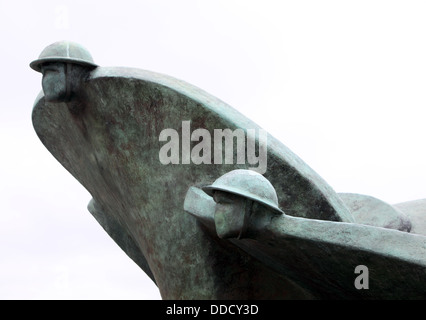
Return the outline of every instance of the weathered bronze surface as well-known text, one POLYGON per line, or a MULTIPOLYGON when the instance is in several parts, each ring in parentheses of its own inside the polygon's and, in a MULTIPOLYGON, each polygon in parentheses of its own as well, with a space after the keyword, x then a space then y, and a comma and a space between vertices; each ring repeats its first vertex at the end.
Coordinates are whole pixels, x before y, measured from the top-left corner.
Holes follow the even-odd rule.
MULTIPOLYGON (((63 53, 45 60, 43 54, 32 65, 34 69, 43 73, 43 93, 35 101, 32 118, 35 131, 48 150, 93 196, 88 209, 117 244, 153 279, 164 299, 361 299, 426 298, 426 238, 424 202, 391 206, 371 197, 347 194, 339 195, 317 174, 288 148, 271 136, 267 136, 267 170, 263 175, 276 191, 278 210, 274 210, 250 197, 234 193, 230 201, 232 208, 226 207, 221 215, 216 202, 201 189, 212 184, 223 175, 235 169, 250 169, 250 164, 196 164, 192 162, 166 165, 159 160, 159 152, 164 143, 159 140, 162 130, 170 128, 184 135, 184 121, 189 121, 192 129, 206 129, 213 137, 215 129, 261 129, 253 122, 220 100, 191 85, 168 76, 138 69, 103 67, 96 66, 86 50, 62 50, 68 44, 61 42, 47 50, 63 53), (358 290, 354 285, 356 265, 366 265, 370 271, 370 286, 368 290, 358 290), (245 205, 250 198, 250 206, 245 205)), ((228 202, 229 195, 223 190, 218 196, 228 202)), ((237 158, 237 147, 234 142, 233 154, 237 158)), ((190 150, 198 141, 190 141, 190 150)))

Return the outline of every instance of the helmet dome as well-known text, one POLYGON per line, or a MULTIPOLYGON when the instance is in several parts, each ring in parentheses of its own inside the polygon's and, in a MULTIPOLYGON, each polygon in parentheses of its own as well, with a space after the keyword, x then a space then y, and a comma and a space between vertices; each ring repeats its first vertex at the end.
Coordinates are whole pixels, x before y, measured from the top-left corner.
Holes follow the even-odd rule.
POLYGON ((280 213, 284 213, 278 208, 278 198, 275 190, 271 183, 262 175, 252 170, 236 169, 225 174, 220 177, 212 184, 201 189, 209 195, 213 196, 214 191, 221 191, 230 193, 245 197, 258 202, 280 213))
POLYGON ((94 68, 97 67, 91 55, 88 50, 79 44, 74 42, 66 41, 60 41, 52 44, 46 47, 40 54, 38 59, 31 62, 30 67, 36 71, 41 72, 41 64, 48 62, 65 62, 78 64, 94 68))

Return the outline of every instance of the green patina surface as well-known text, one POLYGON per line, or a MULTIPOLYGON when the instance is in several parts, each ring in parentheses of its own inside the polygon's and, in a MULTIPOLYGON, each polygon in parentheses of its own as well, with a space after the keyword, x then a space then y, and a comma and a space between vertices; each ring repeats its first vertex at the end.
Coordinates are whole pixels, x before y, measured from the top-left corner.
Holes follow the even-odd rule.
MULTIPOLYGON (((47 102, 42 94, 37 100, 33 110, 33 124, 38 135, 48 150, 94 197, 88 208, 101 225, 120 246, 156 283, 164 299, 294 299, 358 297, 347 293, 347 284, 325 293, 318 283, 322 261, 324 270, 332 274, 333 266, 350 256, 345 245, 337 247, 338 242, 353 237, 367 237, 358 246, 367 246, 381 240, 374 236, 368 237, 376 228, 357 225, 355 229, 348 228, 355 221, 350 209, 325 181, 279 141, 268 135, 266 177, 277 191, 279 208, 290 217, 321 220, 332 229, 321 229, 325 224, 311 225, 305 230, 295 230, 286 241, 281 241, 280 236, 289 231, 276 226, 269 227, 269 237, 262 233, 255 245, 247 239, 239 243, 220 239, 195 217, 184 211, 185 196, 192 185, 201 187, 212 183, 223 174, 237 168, 248 169, 249 164, 161 164, 158 153, 165 142, 159 141, 161 130, 169 128, 182 132, 182 121, 190 120, 192 129, 204 128, 214 135, 214 129, 260 129, 256 124, 220 100, 182 81, 163 75, 137 69, 97 67, 77 90, 74 102, 47 102), (303 281, 298 282, 297 270, 284 266, 283 263, 306 263, 312 258, 310 266, 318 266, 317 274, 310 269, 299 275, 303 281), (289 254, 300 249, 305 252, 305 259, 291 260, 289 254), (259 254, 259 250, 272 257, 281 255, 277 262, 259 254), (310 274, 313 278, 310 285, 305 280, 310 274), (326 238, 333 235, 333 241, 327 243, 326 238)), ((411 278, 419 279, 421 288, 425 287, 425 254, 424 237, 399 236, 400 231, 393 231, 398 233, 396 239, 424 244, 416 247, 420 261, 415 267, 411 278)), ((370 258, 371 247, 361 255, 375 267, 387 265, 370 258)), ((397 256, 384 253, 390 264, 399 261, 397 256)), ((353 275, 348 273, 338 279, 353 281, 353 275)), ((403 262, 397 266, 401 273, 405 271, 403 262)), ((391 281, 392 276, 390 270, 386 275, 391 281)))

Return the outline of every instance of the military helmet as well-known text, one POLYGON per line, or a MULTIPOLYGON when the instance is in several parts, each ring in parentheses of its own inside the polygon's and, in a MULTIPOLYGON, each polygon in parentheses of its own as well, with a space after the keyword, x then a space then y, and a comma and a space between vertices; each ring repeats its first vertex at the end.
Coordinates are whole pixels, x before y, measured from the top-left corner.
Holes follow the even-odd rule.
POLYGON ((258 202, 274 210, 279 213, 283 213, 284 212, 278 208, 278 198, 275 190, 271 183, 262 175, 251 170, 240 169, 236 169, 225 174, 220 177, 212 184, 201 189, 209 195, 213 196, 214 191, 221 191, 230 193, 244 197, 258 202))
POLYGON ((65 62, 83 65, 94 68, 98 66, 94 62, 92 57, 88 50, 79 44, 73 42, 67 41, 60 41, 52 44, 46 47, 41 53, 38 59, 30 63, 30 67, 36 71, 41 72, 41 64, 48 62, 65 62))

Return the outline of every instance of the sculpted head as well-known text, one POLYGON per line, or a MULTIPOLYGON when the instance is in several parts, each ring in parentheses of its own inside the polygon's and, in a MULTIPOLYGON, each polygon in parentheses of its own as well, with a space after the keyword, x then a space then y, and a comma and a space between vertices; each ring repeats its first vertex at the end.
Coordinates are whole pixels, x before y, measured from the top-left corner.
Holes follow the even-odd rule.
POLYGON ((250 216, 251 212, 252 201, 244 197, 230 193, 221 191, 215 191, 213 198, 216 203, 214 216, 216 231, 220 238, 240 238, 244 232, 247 224, 245 220, 250 216))
POLYGON ((41 71, 43 75, 42 80, 42 86, 46 101, 55 102, 64 101, 66 97, 67 93, 67 83, 66 64, 62 62, 51 62, 49 63, 45 63, 41 65, 41 71))
POLYGON ((70 101, 78 94, 80 87, 84 82, 85 79, 88 75, 89 69, 83 66, 76 64, 61 62, 49 62, 41 65, 41 71, 43 75, 42 80, 42 86, 46 101, 51 102, 66 102, 70 101))
POLYGON ((60 41, 50 45, 43 50, 38 59, 34 61, 30 64, 31 68, 43 74, 42 83, 43 91, 45 96, 45 100, 49 102, 66 102, 71 101, 74 97, 78 95, 80 88, 84 81, 88 76, 90 71, 97 67, 88 51, 80 45, 69 41, 60 41))
POLYGON ((211 185, 203 188, 206 193, 213 197, 214 201, 216 202, 214 219, 217 235, 221 238, 242 238, 247 230, 250 218, 263 208, 274 214, 280 214, 284 213, 278 207, 278 201, 275 189, 267 179, 260 174, 250 170, 237 169, 227 173, 219 178, 211 185))

